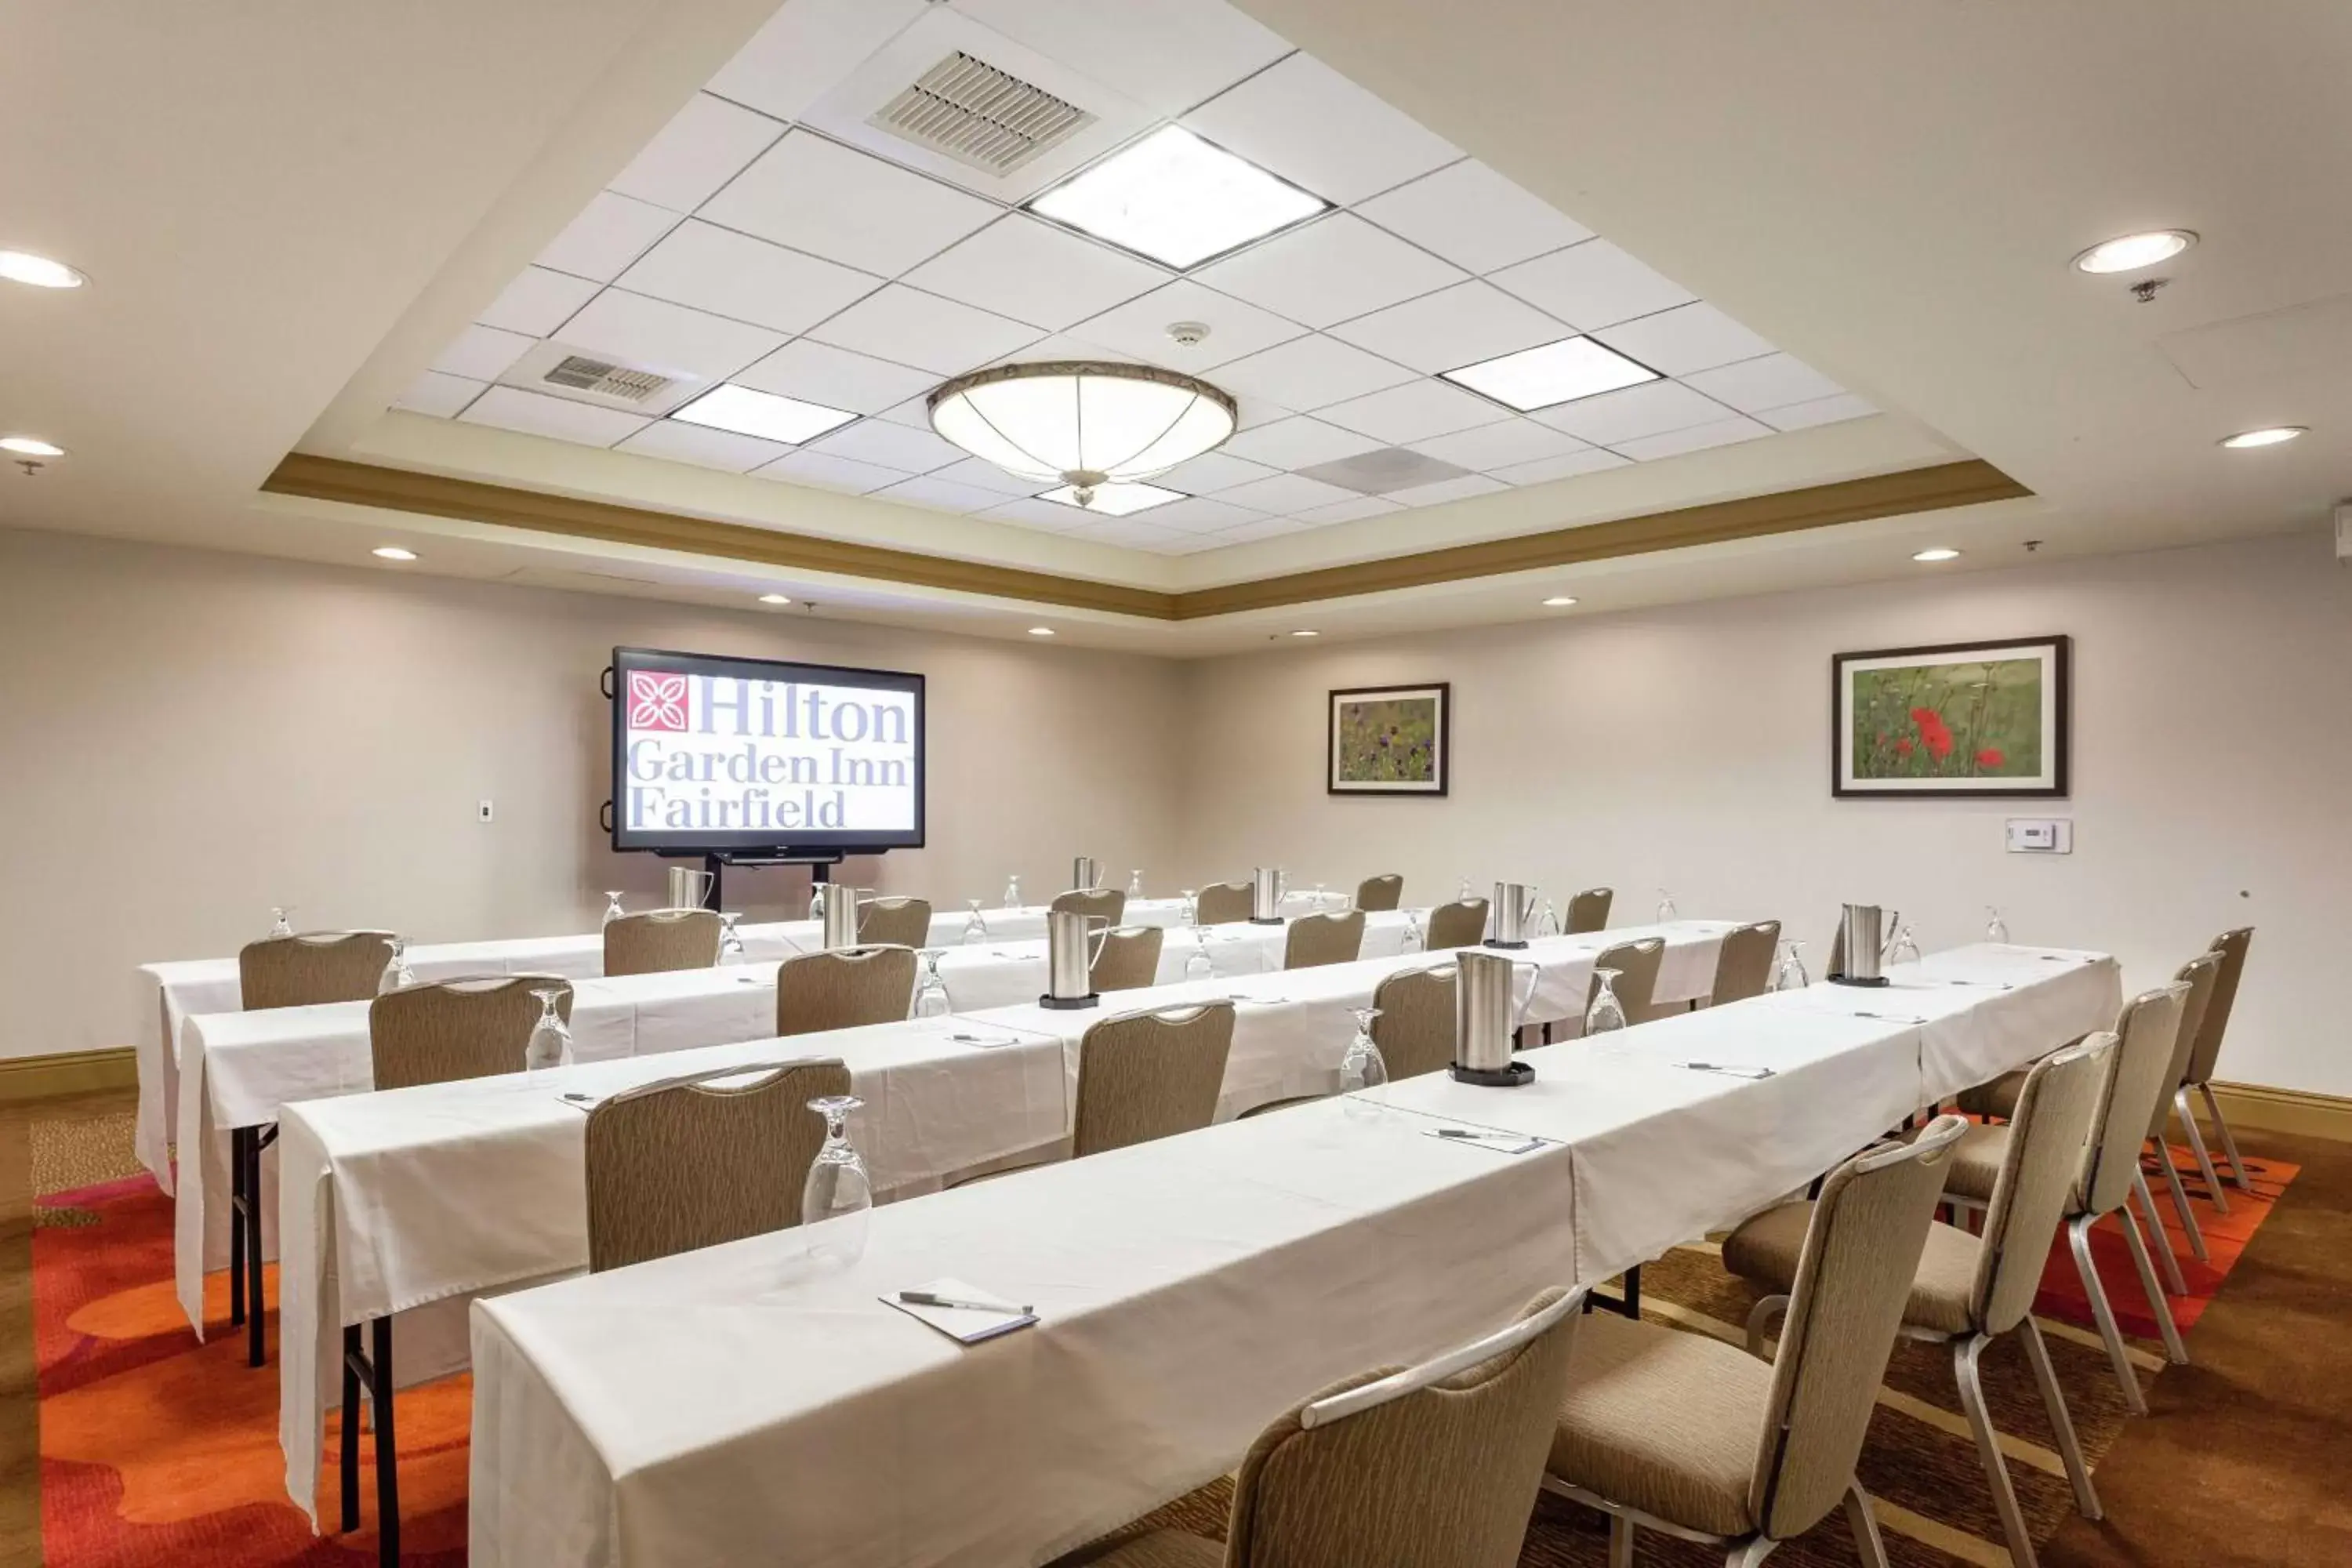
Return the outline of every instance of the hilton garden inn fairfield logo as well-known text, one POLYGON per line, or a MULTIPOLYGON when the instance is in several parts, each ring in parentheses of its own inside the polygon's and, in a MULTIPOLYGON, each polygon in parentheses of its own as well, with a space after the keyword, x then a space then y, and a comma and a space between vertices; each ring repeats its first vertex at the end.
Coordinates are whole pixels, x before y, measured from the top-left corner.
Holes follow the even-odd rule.
POLYGON ((915 701, 911 692, 858 687, 768 681, 642 669, 627 672, 625 822, 629 828, 755 832, 905 830, 915 825, 915 701))

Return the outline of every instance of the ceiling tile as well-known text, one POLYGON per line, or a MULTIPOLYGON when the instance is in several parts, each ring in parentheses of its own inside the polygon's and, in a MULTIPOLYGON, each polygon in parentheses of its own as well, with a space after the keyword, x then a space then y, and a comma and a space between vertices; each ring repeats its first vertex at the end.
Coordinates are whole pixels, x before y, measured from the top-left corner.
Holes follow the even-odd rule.
POLYGON ((1592 232, 1475 159, 1465 159, 1359 205, 1358 212, 1381 226, 1473 272, 1482 274, 1591 238, 1592 232))
POLYGON ((1317 526, 1356 521, 1403 510, 1402 502, 1380 496, 1359 496, 1349 500, 1317 508, 1297 514, 1297 521, 1317 526))
POLYGON ((433 360, 431 369, 446 374, 489 382, 503 374, 537 340, 527 335, 478 325, 468 325, 433 360))
POLYGON ((991 363, 995 364, 1025 363, 1076 360, 1119 363, 1136 363, 1131 356, 1064 333, 1058 333, 1039 339, 991 363))
POLYGON ((670 419, 657 420, 619 443, 615 449, 738 473, 747 472, 794 450, 785 444, 670 419))
POLYGON ((1451 385, 1430 380, 1417 381, 1320 409, 1318 416, 1340 426, 1396 445, 1421 441, 1510 417, 1507 411, 1491 402, 1451 385))
POLYGON ((460 412, 488 384, 483 381, 427 370, 394 401, 394 407, 418 414, 447 418, 460 412))
POLYGON ((936 470, 931 477, 992 491, 1003 497, 1033 497, 1048 487, 1013 475, 976 457, 969 457, 936 470))
POLYGON ((476 319, 483 324, 539 338, 553 335, 564 321, 599 290, 595 281, 535 266, 525 268, 476 319))
POLYGON ((946 511, 963 513, 980 512, 1002 503, 1006 499, 1001 492, 942 479, 931 475, 907 479, 873 494, 878 499, 946 511))
POLYGON ((1354 491, 1286 472, 1228 490, 1217 498, 1230 504, 1272 514, 1289 514, 1352 499, 1354 491))
POLYGON ((699 215, 716 223, 874 274, 895 278, 982 226, 1003 209, 942 183, 798 130, 764 153, 706 205, 699 215))
POLYGON ((1336 204, 1350 205, 1460 158, 1459 150, 1314 58, 1302 52, 1291 55, 1184 116, 1182 122, 1202 136, 1336 204))
POLYGON ((610 192, 600 192, 586 207, 540 255, 539 265, 603 282, 610 282, 679 221, 677 214, 610 192))
POLYGON ((931 371, 942 376, 956 374, 1012 353, 1038 338, 1035 329, 982 310, 894 283, 860 301, 814 329, 810 335, 833 345, 931 371))
POLYGON ((923 474, 964 459, 969 455, 929 429, 917 429, 886 421, 866 419, 829 435, 805 448, 897 469, 910 475, 923 474))
POLYGON ((1588 331, 1689 303, 1695 296, 1604 239, 1594 239, 1497 271, 1491 281, 1568 322, 1588 331))
MULTIPOLYGON (((897 424, 928 432, 932 430, 927 392, 907 399, 881 411, 877 417, 897 424)), ((937 384, 937 379, 924 372, 926 388, 937 384)))
POLYGON ((806 447, 791 452, 759 470, 757 476, 852 493, 866 493, 911 477, 904 471, 842 457, 806 447))
POLYGON ((1205 495, 1273 475, 1279 470, 1262 463, 1247 460, 1220 449, 1197 457, 1157 477, 1153 482, 1192 495, 1205 495))
POLYGON ((1773 353, 1771 343, 1711 305, 1699 301, 1636 319, 1594 332, 1592 336, 1612 349, 1665 374, 1680 376, 1773 353))
POLYGON ((1225 390, 1246 396, 1258 395, 1290 410, 1312 409, 1416 379, 1411 371, 1331 338, 1310 334, 1221 367, 1214 381, 1225 390))
POLYGON ((1745 416, 1738 416, 1658 435, 1614 442, 1613 449, 1638 461, 1648 461, 1748 440, 1775 433, 1770 426, 1745 416))
POLYGON ((1378 440, 1305 416, 1296 416, 1238 433, 1220 450, 1285 470, 1302 468, 1377 449, 1383 444, 1378 440))
POLYGON ((1677 382, 1657 381, 1581 399, 1544 410, 1532 416, 1539 422, 1594 444, 1613 447, 1627 439, 1638 438, 1691 426, 1724 417, 1727 409, 1677 382))
POLYGON ((777 12, 709 82, 709 91, 781 120, 795 120, 836 85, 845 75, 928 9, 927 0, 793 0, 777 12))
POLYGON ((1415 507, 1438 504, 1503 490, 1508 488, 1504 482, 1482 474, 1471 474, 1455 479, 1390 493, 1392 499, 1408 507, 1415 507))
POLYGON ((1512 417, 1492 424, 1412 443, 1415 451, 1474 470, 1488 471, 1590 449, 1586 442, 1528 418, 1512 417))
POLYGON ((1780 430, 1789 431, 1872 416, 1880 411, 1867 400, 1852 393, 1773 408, 1759 414, 1757 417, 1780 430))
POLYGON ((1786 353, 1772 354, 1695 374, 1685 378, 1691 385, 1734 408, 1751 413, 1836 396, 1844 389, 1811 367, 1786 353))
POLYGON ((612 191, 682 214, 691 213, 787 131, 785 124, 703 91, 696 96, 610 184, 612 191))
POLYGON ((1629 465, 1631 460, 1601 448, 1589 447, 1583 450, 1557 457, 1493 469, 1493 476, 1515 486, 1531 485, 1629 465))
POLYGON ((620 288, 786 332, 803 331, 878 287, 880 279, 699 221, 689 220, 675 229, 620 278, 620 288))
POLYGON ((632 364, 695 374, 716 382, 772 352, 785 341, 779 332, 616 289, 606 289, 565 324, 562 342, 594 351, 632 364))
POLYGON ((1258 394, 1226 385, 1224 389, 1235 396, 1238 406, 1237 430, 1245 432, 1291 416, 1295 411, 1258 394))
POLYGON ((827 406, 864 414, 875 414, 926 394, 939 380, 933 374, 803 338, 795 340, 731 377, 739 384, 827 406))
POLYGON ((1094 515, 1079 509, 1034 498, 1024 498, 1004 502, 979 514, 982 519, 1056 533, 1065 533, 1090 525, 1095 520, 1094 515))
POLYGON ((1070 335, 1169 368, 1197 374, 1304 334, 1304 326, 1187 279, 1181 279, 1069 328, 1070 335), (1197 322, 1211 329, 1206 338, 1194 347, 1180 347, 1168 334, 1168 326, 1180 322, 1197 322))
POLYGON ((1473 279, 1329 328, 1331 335, 1428 374, 1455 369, 1574 335, 1563 323, 1486 282, 1473 279))
POLYGON ((1202 268, 1195 275, 1204 284, 1310 326, 1328 326, 1465 280, 1462 270, 1347 213, 1334 213, 1202 268))
POLYGON ((491 386, 457 417, 462 421, 597 447, 609 447, 650 423, 642 416, 503 386, 491 386))
POLYGON ((1151 508, 1145 515, 1158 526, 1190 532, 1213 532, 1257 520, 1265 514, 1216 499, 1195 496, 1151 508))
POLYGON ((1290 44, 1222 0, 1120 0, 1115 6, 1097 0, 958 0, 956 9, 1010 38, 1104 83, 1111 83, 1160 116, 1174 116, 1290 52, 1290 44))
POLYGON ((1007 215, 908 273, 904 280, 925 290, 1055 331, 1156 288, 1171 279, 1164 269, 1079 237, 1024 214, 1007 215))
POLYGON ((1188 547, 1193 536, 1149 522, 1150 512, 1133 517, 1102 520, 1072 533, 1068 537, 1118 547, 1155 551, 1188 547))

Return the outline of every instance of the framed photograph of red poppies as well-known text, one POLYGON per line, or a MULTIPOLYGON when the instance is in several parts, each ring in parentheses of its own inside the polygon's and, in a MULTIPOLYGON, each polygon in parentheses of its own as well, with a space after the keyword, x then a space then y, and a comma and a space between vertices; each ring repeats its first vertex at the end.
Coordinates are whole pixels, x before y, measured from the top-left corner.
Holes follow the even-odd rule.
POLYGON ((1450 684, 1449 683, 1330 690, 1328 792, 1334 795, 1444 796, 1448 793, 1450 757, 1450 684))
POLYGON ((1833 656, 1832 794, 1842 797, 1971 796, 2060 797, 2068 794, 2070 637, 2057 637, 1842 653, 1833 656))

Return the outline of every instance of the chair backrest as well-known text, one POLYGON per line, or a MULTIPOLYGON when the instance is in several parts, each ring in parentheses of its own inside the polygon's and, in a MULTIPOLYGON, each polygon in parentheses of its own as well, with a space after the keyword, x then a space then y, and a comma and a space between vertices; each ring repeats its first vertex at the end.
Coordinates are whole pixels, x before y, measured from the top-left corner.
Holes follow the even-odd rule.
POLYGON ((2057 1226, 2071 1206, 2117 1037, 2103 1031, 2042 1058, 2032 1066, 2020 1091, 2000 1169, 1986 1212, 1970 1298, 1970 1315, 1979 1331, 1994 1335, 2012 1329, 2032 1307, 2057 1226))
POLYGON ((1361 909, 1310 915, 1292 920, 1286 934, 1284 969, 1288 970, 1353 962, 1360 957, 1366 916, 1361 909))
POLYGON ((1565 918, 1564 931, 1570 934, 1592 932, 1606 929, 1614 890, 1607 887, 1597 887, 1580 891, 1570 900, 1565 918))
POLYGON ((1166 932, 1163 927, 1152 926, 1118 928, 1104 934, 1090 970, 1090 984, 1097 993, 1141 988, 1155 984, 1166 932))
POLYGON ((824 1139, 824 1121, 806 1106, 811 1099, 850 1093, 851 1075, 838 1059, 779 1066, 734 1068, 646 1086, 612 1096, 590 1110, 584 1131, 590 1270, 602 1271, 798 1225, 807 1172, 824 1139), (764 1071, 766 1075, 746 1085, 722 1086, 721 1082, 764 1071))
POLYGON ((2109 1083, 2090 1137, 2081 1179, 2080 1211, 2103 1215, 2123 1206, 2132 1190, 2147 1127, 2155 1108, 2169 1096, 2164 1080, 2170 1068, 2190 985, 2179 980, 2135 996, 2124 1005, 2116 1026, 2118 1045, 2110 1054, 2109 1083))
POLYGON ((867 900, 859 909, 858 939, 861 944, 871 946, 892 945, 918 949, 929 946, 934 909, 929 900, 914 897, 895 896, 867 900))
POLYGON ((909 1016, 918 955, 904 946, 862 946, 795 955, 779 964, 776 992, 776 1035, 790 1036, 902 1020, 909 1016))
POLYGON ((603 926, 604 972, 607 977, 713 967, 717 964, 722 926, 718 912, 704 909, 646 910, 614 918, 603 926))
POLYGON ((1426 950, 1434 951, 1475 945, 1483 940, 1488 919, 1488 900, 1475 897, 1437 906, 1430 911, 1424 943, 1426 950))
POLYGON ((1212 883, 1201 889, 1196 896, 1196 923, 1204 926, 1245 921, 1251 918, 1253 907, 1253 889, 1247 883, 1212 883))
POLYGON ((238 954, 242 1008, 255 1010, 367 999, 375 995, 392 952, 393 933, 374 930, 341 932, 317 932, 269 938, 247 944, 238 954))
POLYGON ((2222 953, 2210 950, 2183 964, 2173 978, 2190 986, 2184 1002, 2172 1058, 2158 1102, 2153 1109, 2147 1136, 2162 1142, 2172 1110, 2174 1094, 2186 1080, 2190 1057, 2201 1032, 2202 1021, 2213 995, 2222 962, 2222 953))
POLYGON ((558 1014, 569 1023, 574 992, 570 981, 551 975, 496 974, 419 984, 377 996, 371 1005, 369 1021, 373 1089, 381 1090, 523 1071, 525 1050, 542 1008, 535 990, 559 990, 558 1014))
POLYGON ((1117 927, 1123 919, 1126 893, 1118 889, 1068 889, 1052 899, 1050 909, 1055 911, 1072 911, 1102 920, 1109 926, 1117 927))
POLYGON ((1910 1144, 1883 1145, 1847 1161, 1825 1178, 1801 1248, 1774 1366, 1772 1386, 1749 1485, 1749 1507, 1768 1537, 1782 1541, 1804 1532, 1836 1506, 1851 1482, 1941 1191, 1949 1152, 1966 1130, 1962 1118, 1940 1117, 1910 1144))
POLYGON ((2185 1081, 2199 1085, 2211 1080, 2238 989, 2254 928, 2229 930, 2214 939, 2210 949, 2221 955, 2221 963, 2190 1056, 2185 1081))
POLYGON ((1456 970, 1451 965, 1399 971, 1387 975, 1376 988, 1372 1005, 1381 1011, 1371 1028, 1391 1080, 1442 1070, 1454 1060, 1456 1047, 1456 970))
MULTIPOLYGON (((1608 969, 1617 971, 1619 976, 1612 984, 1629 1023, 1641 1023, 1650 1015, 1664 941, 1660 937, 1653 936, 1614 944, 1602 950, 1594 959, 1594 970, 1608 969)), ((1597 973, 1588 988, 1588 1002, 1599 992, 1597 973)))
POLYGON ((1710 1006, 1762 994, 1768 985, 1781 929, 1778 921, 1765 921, 1740 926, 1726 935, 1719 951, 1710 1006))
POLYGON ((1517 1562, 1562 1404, 1581 1293, 1554 1289, 1538 1295, 1509 1329, 1407 1372, 1381 1369, 1349 1379, 1276 1420, 1252 1445, 1236 1477, 1224 1561, 1228 1568, 1364 1568, 1368 1564, 1445 1564, 1449 1568, 1512 1568, 1517 1562))
POLYGON ((1108 1017, 1088 1026, 1080 1041, 1073 1152, 1079 1157, 1209 1126, 1214 1118, 1234 1028, 1234 1006, 1229 1000, 1108 1017))
POLYGON ((1354 901, 1355 908, 1368 911, 1391 911, 1400 908, 1403 879, 1401 874, 1388 873, 1366 878, 1359 884, 1354 901))

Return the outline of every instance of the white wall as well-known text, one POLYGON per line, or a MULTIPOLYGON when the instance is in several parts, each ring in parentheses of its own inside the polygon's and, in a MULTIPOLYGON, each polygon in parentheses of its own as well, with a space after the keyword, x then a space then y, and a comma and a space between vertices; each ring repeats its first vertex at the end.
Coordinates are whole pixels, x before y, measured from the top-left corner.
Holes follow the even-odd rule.
MULTIPOLYGON (((1181 668, 1163 661, 804 620, 789 612, 724 613, 646 602, 0 531, 0 679, 7 735, 0 760, 0 870, 8 886, 0 928, 0 1057, 119 1046, 131 1038, 134 965, 152 959, 224 955, 267 929, 268 905, 293 902, 305 927, 379 925, 434 941, 593 929, 604 888, 627 888, 645 908, 668 862, 611 853, 596 816, 609 786, 608 709, 596 682, 616 643, 919 669, 929 677, 929 848, 848 865, 856 879, 949 902, 999 894, 1012 871, 1032 890, 1062 887, 1071 854, 1090 851, 1116 867, 1171 868, 1181 668), (483 796, 497 803, 493 825, 474 820, 483 796)), ((764 919, 805 909, 805 874, 772 870, 730 874, 728 903, 764 919)))
POLYGON ((2123 958, 2128 985, 2154 984, 2225 927, 2259 927, 2221 1072, 2227 1078, 2352 1095, 2352 1037, 2341 993, 2352 946, 2352 571, 2336 567, 2324 535, 2298 534, 2220 546, 1915 578, 1900 584, 1742 600, 1239 657, 1197 666, 1189 689, 1192 725, 1235 766, 1200 770, 1186 800, 1184 863, 1228 876, 1273 856, 1300 879, 1342 884, 1376 870, 1402 870, 1409 900, 1452 897, 1460 879, 1530 880, 1555 894, 1598 883, 1617 888, 1617 921, 1648 919, 1663 883, 1686 915, 1783 919, 1819 974, 1837 904, 1850 899, 1900 907, 1928 948, 1978 938, 1995 902, 2018 940, 2105 947, 2123 958), (2057 633, 2074 637, 2073 798, 2063 802, 1836 801, 1829 795, 1830 657, 1835 651, 2057 633), (1438 680, 1454 683, 1453 792, 1445 801, 1335 798, 1325 794, 1325 709, 1329 688, 1438 680), (2004 817, 2064 815, 2075 821, 2075 852, 2063 858, 2004 854, 2004 817))

